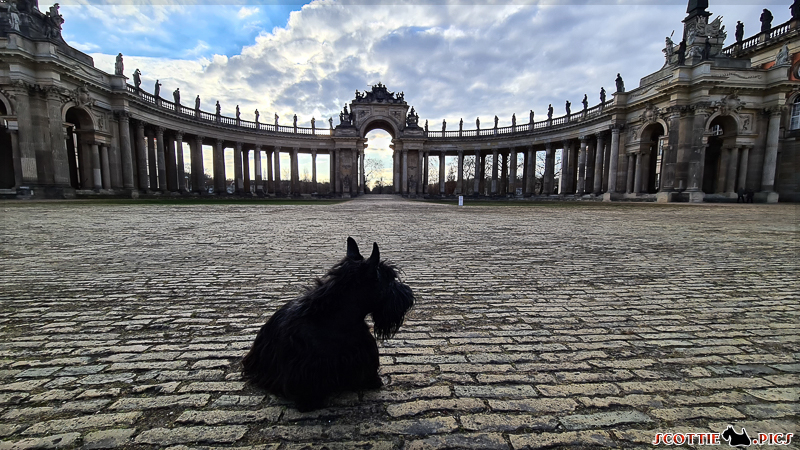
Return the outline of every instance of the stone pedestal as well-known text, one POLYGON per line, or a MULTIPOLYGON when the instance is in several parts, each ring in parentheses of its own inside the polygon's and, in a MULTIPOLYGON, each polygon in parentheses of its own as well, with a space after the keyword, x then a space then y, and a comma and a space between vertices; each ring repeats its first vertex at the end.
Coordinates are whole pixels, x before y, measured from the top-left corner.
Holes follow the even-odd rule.
POLYGON ((762 191, 755 193, 753 198, 755 203, 778 203, 779 193, 772 191, 762 191))

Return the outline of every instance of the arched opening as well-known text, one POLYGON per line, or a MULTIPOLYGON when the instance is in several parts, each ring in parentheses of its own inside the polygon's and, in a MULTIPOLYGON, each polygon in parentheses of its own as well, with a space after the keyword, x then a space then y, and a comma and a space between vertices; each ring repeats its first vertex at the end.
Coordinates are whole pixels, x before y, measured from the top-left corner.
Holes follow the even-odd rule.
MULTIPOLYGON (((365 193, 380 194, 388 194, 400 191, 398 187, 394 186, 394 154, 392 145, 394 140, 394 129, 388 122, 381 120, 375 120, 366 125, 364 137, 366 140, 364 152, 364 178, 366 186, 365 193)), ((420 181, 416 170, 411 168, 420 167, 416 159, 411 160, 413 155, 409 154, 408 188, 410 192, 415 192, 416 186, 420 181)), ((357 169, 361 171, 361 163, 357 169)))
POLYGON ((666 139, 664 127, 659 123, 654 123, 645 127, 642 132, 640 139, 642 163, 644 164, 644 168, 641 189, 641 193, 656 193, 660 189, 661 183, 661 176, 663 172, 663 150, 666 143, 666 139))
POLYGON ((705 194, 723 193, 725 191, 727 171, 729 164, 730 152, 723 150, 734 146, 737 133, 737 123, 731 116, 718 116, 712 120, 709 126, 709 133, 705 154, 703 172, 702 189, 705 194))
POLYGON ((66 145, 71 187, 77 189, 91 189, 93 186, 92 162, 90 146, 92 142, 93 131, 93 123, 90 116, 85 110, 76 107, 72 107, 67 110, 65 117, 67 125, 67 134, 66 145))
MULTIPOLYGON (((10 133, 4 121, 2 124, 3 129, 0 133, 0 189, 6 189, 13 188, 16 183, 14 172, 14 162, 12 144, 10 133)), ((0 116, 6 116, 8 113, 4 102, 0 102, 0 116)))

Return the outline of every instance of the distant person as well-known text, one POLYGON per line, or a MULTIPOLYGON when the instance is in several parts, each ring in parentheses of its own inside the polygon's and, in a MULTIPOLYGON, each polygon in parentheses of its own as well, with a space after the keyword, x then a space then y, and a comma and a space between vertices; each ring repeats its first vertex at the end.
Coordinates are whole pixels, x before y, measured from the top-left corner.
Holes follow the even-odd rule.
POLYGON ((746 203, 745 193, 746 193, 744 188, 740 187, 738 191, 737 192, 738 196, 737 199, 737 203, 741 202, 740 201, 740 199, 742 203, 746 203))
POLYGON ((746 203, 753 203, 754 201, 754 192, 752 189, 748 189, 746 192, 746 203))

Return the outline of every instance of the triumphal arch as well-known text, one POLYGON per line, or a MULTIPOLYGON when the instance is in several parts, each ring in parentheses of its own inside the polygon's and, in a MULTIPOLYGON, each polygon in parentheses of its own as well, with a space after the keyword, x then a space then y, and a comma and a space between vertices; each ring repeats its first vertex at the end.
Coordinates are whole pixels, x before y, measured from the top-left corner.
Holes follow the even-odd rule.
POLYGON ((698 202, 735 199, 737 191, 752 191, 759 202, 800 201, 800 3, 792 3, 790 21, 773 26, 770 13, 761 15, 761 32, 747 38, 738 26, 731 40, 720 17, 713 17, 706 1, 689 1, 680 38, 665 37, 663 66, 627 88, 618 74, 614 88, 583 97, 582 106, 556 117, 552 107, 545 113, 531 111, 511 118, 511 126, 499 126, 499 118, 431 129, 401 92, 393 92, 380 83, 356 95, 328 124, 298 124, 296 115, 289 124, 253 117, 223 115, 218 101, 211 111, 201 105, 199 96, 187 104, 176 89, 171 100, 162 96, 158 83, 151 92, 142 87, 140 71, 126 72, 121 53, 112 74, 96 67, 91 57, 71 47, 60 37, 63 19, 56 4, 43 11, 35 0, 0 0, 0 188, 0 197, 76 197, 207 194, 283 196, 300 194, 299 157, 311 157, 313 191, 318 195, 345 197, 365 193, 364 151, 367 133, 379 127, 392 135, 394 193, 406 196, 473 195, 477 196, 698 202), (331 182, 323 189, 317 187, 316 157, 328 154, 331 182), (431 156, 439 157, 438 183, 429 184, 428 161, 431 156), (233 152, 233 186, 226 181, 225 153, 233 152), (445 184, 445 158, 455 161, 455 179, 445 184), (212 153, 211 181, 205 178, 203 148, 212 153), (289 154, 290 168, 282 178, 280 154, 289 154), (465 160, 473 164, 472 176, 465 176, 465 160), (184 161, 184 144, 189 145, 189 161, 184 161))

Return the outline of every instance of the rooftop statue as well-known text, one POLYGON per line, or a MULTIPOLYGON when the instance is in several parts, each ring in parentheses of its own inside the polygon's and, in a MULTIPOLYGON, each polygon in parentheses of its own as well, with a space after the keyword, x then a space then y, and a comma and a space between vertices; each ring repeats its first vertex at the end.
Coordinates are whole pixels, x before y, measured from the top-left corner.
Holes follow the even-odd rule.
POLYGON ((565 104, 566 115, 569 116, 571 113, 571 102, 570 102, 567 100, 565 104))
POLYGON ((274 123, 277 128, 278 126, 279 117, 277 113, 274 114, 274 115, 274 123))
POLYGON ((180 93, 179 88, 175 88, 177 89, 173 92, 173 96, 176 107, 180 105, 180 93))
POLYGON ((195 101, 195 110, 199 110, 200 108, 200 97, 201 96, 197 95, 195 101))
POLYGON ((115 75, 120 76, 124 76, 124 72, 123 57, 122 53, 119 53, 116 58, 115 67, 115 75))
POLYGON ((137 68, 134 72, 133 74, 134 84, 137 91, 139 91, 141 83, 141 73, 139 69, 137 68))
POLYGON ((550 119, 551 121, 553 114, 554 110, 553 109, 552 104, 549 104, 548 109, 547 117, 549 121, 550 119))
POLYGON ((221 106, 219 101, 217 99, 215 107, 215 112, 218 117, 221 113, 221 106))
POLYGON ((604 104, 606 101, 606 92, 604 88, 605 87, 601 87, 600 94, 600 98, 601 104, 604 104))
POLYGON ((512 127, 516 127, 516 120, 515 113, 512 113, 512 127))
POLYGON ((19 28, 21 20, 19 15, 19 11, 15 3, 9 3, 9 24, 13 31, 20 31, 20 28, 19 28))
POLYGON ((236 105, 235 112, 236 116, 236 120, 239 121, 240 119, 240 110, 239 105, 236 105))
POLYGON ((742 22, 741 21, 737 21, 737 23, 735 31, 735 38, 737 43, 741 42, 743 40, 744 32, 744 26, 742 22))
POLYGON ((620 93, 625 92, 624 82, 620 74, 621 73, 618 73, 615 81, 616 83, 616 92, 620 93))
POLYGON ((765 33, 769 31, 772 27, 772 23, 773 17, 772 13, 767 9, 763 9, 763 11, 760 17, 761 25, 761 33, 765 33))
POLYGON ((495 114, 494 121, 494 128, 498 128, 498 124, 499 120, 497 116, 495 114))
POLYGON ((589 95, 585 94, 583 99, 582 102, 583 106, 583 110, 586 111, 588 108, 588 96, 589 95))
POLYGON ((446 130, 446 121, 444 118, 442 124, 442 130, 443 136, 444 138, 444 134, 446 130))
POLYGON ((259 119, 260 115, 259 111, 256 109, 254 112, 255 123, 259 124, 259 119))
POLYGON ((477 118, 476 119, 476 126, 479 131, 480 129, 480 121, 479 117, 477 118))
POLYGON ((530 110, 529 117, 529 123, 532 124, 534 123, 534 111, 532 110, 530 110))
POLYGON ((157 79, 155 83, 154 90, 154 95, 157 100, 160 96, 160 88, 162 84, 160 83, 158 79, 157 79))

